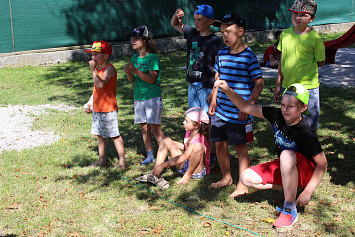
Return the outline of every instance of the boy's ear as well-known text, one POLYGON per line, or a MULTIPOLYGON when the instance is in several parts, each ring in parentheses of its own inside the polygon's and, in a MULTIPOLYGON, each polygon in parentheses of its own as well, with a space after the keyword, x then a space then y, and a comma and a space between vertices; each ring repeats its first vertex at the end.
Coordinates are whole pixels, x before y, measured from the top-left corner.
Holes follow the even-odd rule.
POLYGON ((110 55, 108 54, 104 54, 104 57, 107 61, 109 59, 110 55))
POLYGON ((315 19, 315 15, 312 16, 311 14, 311 17, 310 22, 311 22, 315 19))
POLYGON ((244 27, 238 27, 238 33, 241 38, 244 34, 245 32, 245 31, 244 27))
POLYGON ((303 104, 301 109, 301 113, 305 112, 308 108, 308 105, 307 104, 303 104))

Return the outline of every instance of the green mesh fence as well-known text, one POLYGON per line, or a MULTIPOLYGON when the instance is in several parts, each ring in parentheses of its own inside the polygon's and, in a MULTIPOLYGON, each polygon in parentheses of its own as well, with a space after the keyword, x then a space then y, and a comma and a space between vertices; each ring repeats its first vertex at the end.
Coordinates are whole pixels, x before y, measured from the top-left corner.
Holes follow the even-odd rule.
MULTIPOLYGON (((0 53, 16 52, 30 50, 77 45, 90 44, 95 40, 104 39, 110 42, 128 41, 126 34, 138 25, 145 24, 152 28, 156 38, 181 35, 170 26, 170 18, 177 8, 182 8, 187 16, 183 19, 185 24, 193 25, 193 12, 196 5, 205 4, 211 5, 215 11, 215 18, 221 18, 228 12, 235 11, 244 17, 247 22, 247 29, 262 30, 276 28, 285 28, 291 25, 289 8, 293 1, 285 0, 220 0, 216 1, 182 0, 104 0, 100 1, 88 0, 58 0, 54 1, 34 0, 2 0, 0 11, 0 25, 1 29, 0 40, 0 53)), ((353 22, 353 0, 318 0, 318 12, 313 25, 336 23, 353 22)))

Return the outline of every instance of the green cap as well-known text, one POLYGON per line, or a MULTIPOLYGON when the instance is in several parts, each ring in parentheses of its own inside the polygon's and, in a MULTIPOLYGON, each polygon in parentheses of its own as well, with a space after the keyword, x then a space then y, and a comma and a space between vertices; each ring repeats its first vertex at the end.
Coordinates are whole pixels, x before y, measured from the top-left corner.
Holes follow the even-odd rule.
MULTIPOLYGON (((292 95, 294 96, 304 103, 308 105, 309 98, 309 94, 307 89, 301 84, 296 83, 291 85, 283 92, 283 94, 281 95, 288 94, 292 95)), ((308 115, 308 109, 303 113, 306 115, 308 115)))

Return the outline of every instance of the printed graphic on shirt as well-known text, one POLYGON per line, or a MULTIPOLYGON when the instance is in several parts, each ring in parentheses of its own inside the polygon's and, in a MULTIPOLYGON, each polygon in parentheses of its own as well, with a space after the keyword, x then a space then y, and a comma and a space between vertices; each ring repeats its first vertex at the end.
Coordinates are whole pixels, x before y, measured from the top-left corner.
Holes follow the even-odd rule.
POLYGON ((201 49, 198 45, 198 42, 192 42, 192 45, 190 53, 190 59, 189 66, 187 70, 189 77, 194 78, 201 78, 202 76, 202 66, 203 68, 202 62, 204 57, 204 53, 200 51, 202 50, 201 49))
POLYGON ((277 124, 275 122, 273 126, 273 127, 275 142, 276 146, 282 151, 285 150, 291 150, 297 152, 297 144, 289 138, 279 129, 277 124))
POLYGON ((147 72, 148 64, 147 63, 143 63, 137 62, 137 69, 138 69, 143 72, 147 72))

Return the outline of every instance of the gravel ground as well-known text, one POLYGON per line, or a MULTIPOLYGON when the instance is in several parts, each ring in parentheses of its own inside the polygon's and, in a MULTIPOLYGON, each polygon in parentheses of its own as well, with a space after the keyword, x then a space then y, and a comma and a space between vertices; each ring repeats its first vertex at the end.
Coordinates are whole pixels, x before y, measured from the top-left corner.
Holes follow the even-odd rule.
POLYGON ((0 153, 5 152, 3 151, 18 150, 32 148, 36 146, 51 144, 60 138, 60 137, 52 132, 45 132, 37 130, 32 130, 32 123, 42 114, 47 113, 45 109, 54 109, 62 111, 68 111, 75 108, 74 106, 61 105, 57 106, 49 105, 31 106, 15 105, 1 106, 0 104, 0 120, 2 124, 0 131, 0 153))
MULTIPOLYGON (((60 137, 52 132, 45 132, 37 130, 32 130, 32 124, 39 115, 46 113, 46 109, 55 109, 63 111, 69 111, 75 108, 74 106, 63 105, 55 106, 51 105, 29 106, 17 105, 1 106, 0 104, 0 119, 3 125, 0 130, 0 153, 5 151, 27 149, 42 145, 54 143, 60 137)), ((341 86, 346 87, 351 86, 355 86, 355 71, 354 66, 355 52, 355 48, 346 48, 342 49, 339 49, 336 55, 335 64, 327 64, 319 69, 321 84, 332 86, 341 86)), ((265 78, 270 77, 277 78, 277 70, 264 67, 262 67, 262 71, 265 78)), ((259 61, 263 58, 263 54, 258 54, 259 61)))
MULTIPOLYGON (((327 64, 319 69, 319 79, 321 84, 333 87, 344 87, 355 86, 355 71, 354 67, 355 57, 355 48, 344 48, 338 50, 336 54, 335 64, 327 64)), ((264 67, 261 68, 264 78, 268 77, 277 78, 277 69, 272 69, 264 67)), ((264 56, 262 54, 258 54, 257 56, 260 62, 264 56)))

